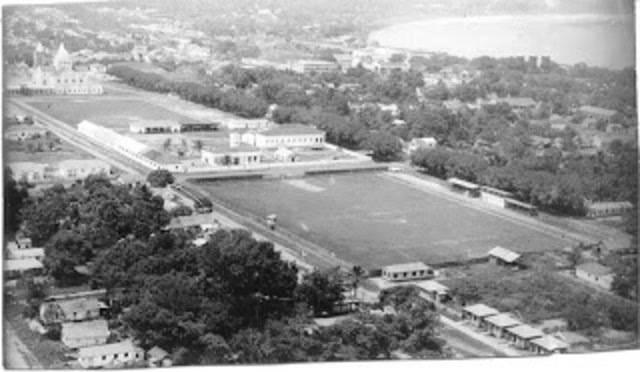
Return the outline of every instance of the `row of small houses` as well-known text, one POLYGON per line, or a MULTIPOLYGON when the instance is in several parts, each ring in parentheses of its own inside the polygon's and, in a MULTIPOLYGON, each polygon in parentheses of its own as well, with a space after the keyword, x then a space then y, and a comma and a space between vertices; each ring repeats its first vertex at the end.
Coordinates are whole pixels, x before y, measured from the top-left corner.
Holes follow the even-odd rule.
POLYGON ((565 342, 554 336, 550 335, 546 335, 539 329, 535 328, 523 323, 506 313, 502 313, 495 309, 484 304, 480 303, 464 307, 461 316, 475 326, 487 332, 491 335, 498 338, 506 340, 516 347, 530 351, 539 354, 563 353, 568 351, 569 345, 565 342))
POLYGON ((76 351, 77 360, 81 367, 88 368, 138 366, 146 364, 152 367, 167 366, 171 365, 171 359, 168 353, 157 346, 146 352, 131 339, 126 339, 115 342, 109 342, 111 334, 107 321, 103 317, 110 307, 101 299, 106 293, 105 289, 48 298, 41 306, 39 316, 40 320, 45 327, 60 325, 60 340, 67 348, 76 351))

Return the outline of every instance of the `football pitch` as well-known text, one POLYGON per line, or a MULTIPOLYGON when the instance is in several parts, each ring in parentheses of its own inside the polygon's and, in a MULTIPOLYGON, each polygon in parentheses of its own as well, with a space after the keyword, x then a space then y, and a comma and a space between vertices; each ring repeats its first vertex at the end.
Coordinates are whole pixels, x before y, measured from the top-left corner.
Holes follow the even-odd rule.
POLYGON ((102 99, 98 97, 85 97, 73 98, 63 97, 65 99, 30 102, 29 104, 42 111, 64 122, 74 126, 83 120, 88 120, 100 125, 106 126, 116 130, 126 130, 131 122, 137 120, 161 120, 184 121, 192 121, 194 120, 161 107, 141 100, 133 99, 102 99))
POLYGON ((339 258, 371 268, 420 260, 426 263, 439 263, 483 256, 496 245, 522 252, 540 251, 562 248, 571 245, 570 241, 553 236, 509 219, 472 208, 458 202, 450 200, 400 184, 383 177, 378 173, 360 173, 356 174, 324 175, 292 180, 224 181, 203 183, 199 185, 217 198, 223 199, 236 209, 263 218, 272 213, 278 214, 278 225, 335 253, 339 258))

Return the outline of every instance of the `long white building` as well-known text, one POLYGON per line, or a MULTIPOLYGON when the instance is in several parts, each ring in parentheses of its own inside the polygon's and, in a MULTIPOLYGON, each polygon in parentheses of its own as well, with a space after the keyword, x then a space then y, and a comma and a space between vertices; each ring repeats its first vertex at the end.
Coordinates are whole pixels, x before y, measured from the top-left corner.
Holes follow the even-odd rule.
POLYGON ((263 149, 286 147, 295 147, 318 148, 324 147, 326 134, 322 131, 310 126, 300 125, 279 125, 260 132, 247 132, 242 135, 242 142, 263 149))

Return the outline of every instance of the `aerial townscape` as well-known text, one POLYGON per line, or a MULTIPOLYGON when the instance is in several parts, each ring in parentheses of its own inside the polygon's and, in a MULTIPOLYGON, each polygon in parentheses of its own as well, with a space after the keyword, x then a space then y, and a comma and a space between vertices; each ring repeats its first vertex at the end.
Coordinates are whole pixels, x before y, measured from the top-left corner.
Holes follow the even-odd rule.
POLYGON ((631 1, 435 0, 185 0, 135 0, 3 7, 3 102, 4 196, 3 293, 4 367, 12 369, 92 369, 309 362, 533 356, 638 349, 638 147, 635 70, 633 56, 633 5, 631 1))

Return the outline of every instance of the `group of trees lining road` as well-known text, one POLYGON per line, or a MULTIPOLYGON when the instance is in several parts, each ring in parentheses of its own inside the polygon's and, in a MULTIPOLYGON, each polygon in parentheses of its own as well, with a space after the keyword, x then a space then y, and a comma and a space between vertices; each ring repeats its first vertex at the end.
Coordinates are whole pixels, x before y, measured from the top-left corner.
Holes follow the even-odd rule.
POLYGON ((268 106, 266 102, 258 98, 246 93, 242 90, 233 88, 223 91, 213 86, 207 86, 191 82, 186 82, 172 81, 156 73, 148 72, 143 72, 126 66, 116 65, 109 69, 109 73, 121 79, 132 86, 151 91, 162 93, 177 93, 181 98, 210 107, 233 113, 239 116, 247 118, 255 118, 262 117, 266 114, 268 106))
MULTIPOLYGON (((45 269, 59 287, 88 281, 93 288, 105 288, 111 305, 110 321, 118 329, 136 338, 147 348, 157 345, 170 351, 179 365, 222 363, 262 363, 393 358, 392 352, 401 351, 425 358, 440 358, 449 356, 444 343, 437 335, 438 322, 431 308, 415 294, 398 296, 398 313, 380 317, 357 313, 352 320, 326 327, 318 327, 313 321, 312 315, 332 314, 335 303, 343 300, 345 291, 355 290, 362 275, 362 269, 354 268, 352 281, 338 270, 318 271, 307 274, 298 284, 298 270, 294 264, 283 260, 270 242, 257 241, 246 230, 217 230, 204 246, 197 247, 192 243, 197 233, 192 231, 165 231, 170 216, 163 210, 162 198, 152 196, 146 186, 117 186, 102 176, 91 176, 66 188, 59 184, 43 190, 41 195, 25 198, 20 214, 24 220, 24 228, 36 245, 45 245, 45 269), (76 266, 85 264, 91 268, 89 278, 76 276, 76 266)), ((48 288, 44 287, 29 295, 27 314, 34 316, 48 288)), ((17 187, 9 173, 4 187, 17 187)))

